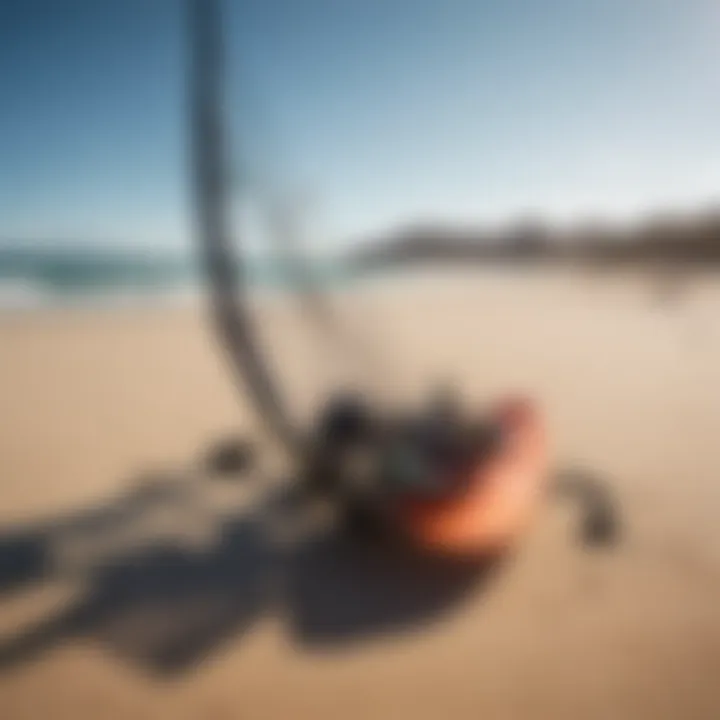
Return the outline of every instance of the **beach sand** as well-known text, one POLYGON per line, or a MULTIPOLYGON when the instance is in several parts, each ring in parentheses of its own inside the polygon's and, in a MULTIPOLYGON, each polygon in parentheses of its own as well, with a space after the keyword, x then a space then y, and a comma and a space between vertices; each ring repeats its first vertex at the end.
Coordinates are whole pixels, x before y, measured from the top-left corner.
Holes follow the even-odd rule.
MULTIPOLYGON (((237 388, 202 312, 191 307, 101 310, 73 309, 7 313, 0 317, 0 714, 3 720, 153 718, 469 718, 720 718, 720 282, 699 279, 671 304, 662 304, 644 279, 535 272, 374 283, 335 298, 339 323, 358 345, 342 360, 293 304, 274 298, 258 299, 263 335, 295 408, 309 408, 328 384, 356 374, 345 362, 373 368, 366 382, 387 398, 412 398, 428 383, 451 378, 475 401, 484 402, 508 390, 532 392, 546 415, 558 464, 592 469, 616 496, 623 529, 617 546, 587 549, 576 540, 577 512, 568 504, 547 502, 512 560, 484 584, 473 585, 429 616, 352 628, 332 639, 332 624, 325 626, 326 643, 289 621, 293 608, 267 610, 241 574, 262 572, 262 553, 249 563, 242 539, 257 540, 244 524, 232 524, 241 491, 185 482, 208 507, 184 506, 150 522, 156 554, 145 568, 141 558, 118 582, 105 561, 104 589, 92 588, 98 577, 39 571, 35 582, 18 582, 22 562, 38 571, 37 551, 54 520, 118 502, 158 474, 189 468, 218 438, 260 430, 247 400, 237 388), (149 595, 134 585, 132 573, 150 583, 171 570, 188 569, 188 578, 149 595), (235 532, 217 560, 218 526, 235 532), (183 668, 157 669, 172 654, 186 658, 183 668), (200 613, 201 644, 189 629, 200 613), (95 591, 95 601, 83 614, 75 611, 95 591), (147 650, 156 634, 166 651, 147 650)), ((367 576, 342 569, 340 583, 320 587, 321 605, 333 609, 371 592, 367 576)), ((99 552, 111 518, 81 552, 99 552)))

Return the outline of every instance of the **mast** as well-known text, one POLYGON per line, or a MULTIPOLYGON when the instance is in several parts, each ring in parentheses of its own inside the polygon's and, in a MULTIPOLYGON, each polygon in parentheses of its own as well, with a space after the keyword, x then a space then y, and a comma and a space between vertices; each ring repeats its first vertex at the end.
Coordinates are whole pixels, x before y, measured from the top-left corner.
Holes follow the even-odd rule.
POLYGON ((256 333, 248 310, 246 277, 247 269, 237 242, 233 243, 229 227, 229 146, 224 116, 223 47, 221 9, 219 0, 187 0, 189 7, 191 63, 190 68, 191 151, 196 233, 202 262, 211 293, 211 309, 214 323, 228 355, 241 391, 250 396, 261 418, 269 430, 291 451, 298 450, 299 438, 288 417, 284 402, 258 345, 256 333))

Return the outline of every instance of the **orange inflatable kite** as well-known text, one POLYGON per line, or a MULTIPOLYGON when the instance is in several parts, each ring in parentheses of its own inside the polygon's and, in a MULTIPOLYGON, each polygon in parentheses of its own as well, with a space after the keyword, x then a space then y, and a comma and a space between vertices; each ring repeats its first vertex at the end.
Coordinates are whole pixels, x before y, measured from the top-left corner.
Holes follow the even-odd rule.
POLYGON ((506 549, 520 536, 527 525, 542 493, 548 471, 548 452, 545 428, 533 403, 523 399, 511 399, 500 404, 491 415, 491 421, 496 423, 502 440, 488 455, 477 460, 462 477, 453 478, 448 484, 448 491, 439 497, 406 497, 395 508, 396 521, 401 531, 419 548, 435 553, 454 555, 490 555, 506 549))

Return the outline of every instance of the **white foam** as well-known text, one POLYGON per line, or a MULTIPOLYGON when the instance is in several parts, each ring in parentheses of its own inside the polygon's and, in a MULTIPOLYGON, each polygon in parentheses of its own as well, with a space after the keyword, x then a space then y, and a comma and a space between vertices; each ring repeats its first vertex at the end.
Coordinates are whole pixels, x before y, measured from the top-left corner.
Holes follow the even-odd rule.
POLYGON ((0 279, 0 309, 7 309, 11 310, 28 309, 42 307, 48 304, 51 299, 45 288, 40 283, 36 283, 25 279, 0 279))

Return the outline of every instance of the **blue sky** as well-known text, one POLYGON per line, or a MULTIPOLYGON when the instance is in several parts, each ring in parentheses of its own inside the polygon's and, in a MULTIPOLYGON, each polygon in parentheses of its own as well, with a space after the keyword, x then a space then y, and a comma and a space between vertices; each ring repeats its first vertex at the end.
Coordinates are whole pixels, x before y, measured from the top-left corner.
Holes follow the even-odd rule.
MULTIPOLYGON (((233 138, 240 166, 270 178, 270 184, 301 203, 315 243, 332 245, 403 222, 432 218, 495 222, 530 212, 561 220, 577 216, 627 217, 647 208, 700 206, 720 194, 720 5, 711 0, 237 0, 225 3, 233 138)), ((189 241, 190 217, 186 155, 184 15, 181 0, 0 0, 0 238, 182 246, 189 241)))

